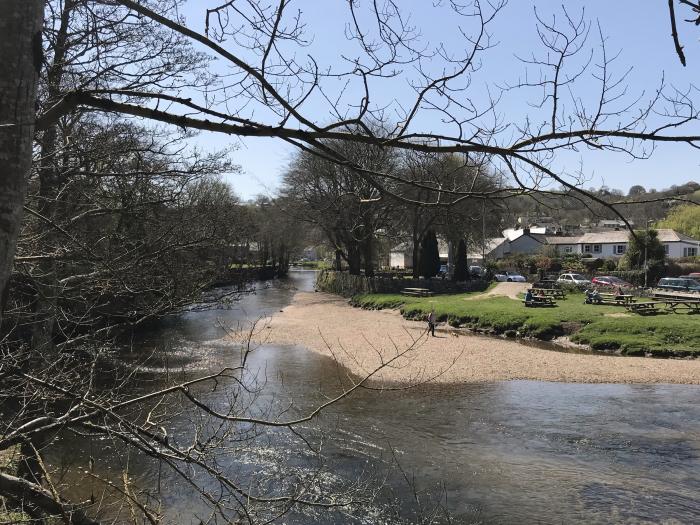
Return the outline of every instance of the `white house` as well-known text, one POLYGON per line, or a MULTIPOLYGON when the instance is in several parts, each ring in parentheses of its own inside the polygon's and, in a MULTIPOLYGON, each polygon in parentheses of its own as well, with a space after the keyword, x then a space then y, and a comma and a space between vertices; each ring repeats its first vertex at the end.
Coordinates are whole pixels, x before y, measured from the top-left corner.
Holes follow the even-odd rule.
MULTIPOLYGON (((412 244, 408 243, 404 243, 395 247, 390 251, 389 258, 389 264, 391 268, 404 269, 409 269, 413 268, 412 244)), ((449 262, 450 258, 448 243, 438 238, 438 249, 441 262, 446 264, 449 262)))
MULTIPOLYGON (((549 236, 545 239, 547 243, 556 246, 558 254, 574 253, 592 256, 598 258, 614 258, 623 256, 627 249, 630 232, 625 230, 620 231, 592 232, 575 237, 549 236)), ((657 229, 659 240, 664 247, 668 258, 677 258, 695 256, 699 254, 700 241, 670 229, 657 229)))
MULTIPOLYGON (((531 254, 538 253, 546 242, 546 236, 542 233, 536 233, 527 228, 518 230, 512 229, 504 230, 504 237, 494 238, 487 239, 483 252, 487 260, 493 260, 502 258, 512 254, 531 254)), ((480 246, 477 244, 472 248, 476 251, 467 254, 467 258, 470 264, 480 264, 483 259, 482 254, 479 250, 480 246)))
POLYGON ((412 252, 409 248, 408 244, 404 243, 394 248, 390 251, 389 262, 389 266, 392 268, 396 268, 403 269, 412 268, 412 252))
MULTIPOLYGON (((498 260, 513 254, 534 254, 540 252, 545 245, 554 246, 559 254, 574 254, 589 255, 596 258, 619 258, 626 252, 630 234, 628 230, 592 232, 577 236, 545 235, 526 228, 517 230, 511 229, 503 231, 505 236, 487 239, 483 248, 478 244, 473 245, 467 257, 469 264, 483 264, 482 250, 486 260, 498 260)), ((667 257, 672 259, 700 255, 700 241, 670 229, 657 229, 658 237, 665 249, 667 257)), ((392 250, 390 254, 390 266, 396 268, 412 268, 411 250, 409 245, 403 244, 392 250)), ((440 256, 443 263, 449 260, 447 243, 440 241, 440 256)))
POLYGON ((507 238, 503 237, 498 237, 494 238, 487 238, 483 247, 477 244, 471 248, 475 251, 467 253, 467 259, 470 264, 480 264, 483 260, 484 257, 491 260, 503 258, 506 253, 509 242, 507 238))

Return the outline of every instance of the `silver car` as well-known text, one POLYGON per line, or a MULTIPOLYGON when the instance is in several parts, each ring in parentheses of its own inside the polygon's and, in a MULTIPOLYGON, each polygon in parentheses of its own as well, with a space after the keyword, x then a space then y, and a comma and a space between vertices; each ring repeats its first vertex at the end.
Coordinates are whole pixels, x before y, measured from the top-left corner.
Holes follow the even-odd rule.
POLYGON ((590 285, 591 281, 581 274, 575 273, 564 273, 566 274, 561 274, 557 280, 558 283, 565 283, 572 284, 578 286, 583 286, 590 285))
POLYGON ((500 272, 496 273, 495 278, 497 281, 506 282, 526 282, 526 278, 520 274, 516 272, 509 272, 500 272))

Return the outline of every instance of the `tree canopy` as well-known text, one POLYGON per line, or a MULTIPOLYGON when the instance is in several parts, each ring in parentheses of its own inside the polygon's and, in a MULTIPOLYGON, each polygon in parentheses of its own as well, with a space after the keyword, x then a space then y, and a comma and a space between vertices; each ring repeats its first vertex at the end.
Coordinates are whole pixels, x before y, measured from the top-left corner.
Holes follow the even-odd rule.
POLYGON ((700 241, 700 206, 689 204, 674 207, 665 219, 659 222, 657 226, 661 228, 670 228, 700 241))

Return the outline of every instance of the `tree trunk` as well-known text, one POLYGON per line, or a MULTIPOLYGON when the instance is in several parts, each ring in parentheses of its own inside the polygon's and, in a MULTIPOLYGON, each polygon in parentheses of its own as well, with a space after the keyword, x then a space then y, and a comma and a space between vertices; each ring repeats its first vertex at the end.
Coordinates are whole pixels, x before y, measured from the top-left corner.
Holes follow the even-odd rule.
POLYGON ((349 268, 349 273, 352 275, 361 275, 361 257, 360 250, 358 245, 355 244, 348 246, 347 260, 349 268))
POLYGON ((43 20, 43 0, 0 0, 0 90, 0 323, 7 298, 17 239, 20 229, 27 182, 32 160, 32 144, 36 114, 37 80, 41 65, 41 32, 43 20))
POLYGON ((373 254, 373 247, 372 238, 370 237, 362 242, 365 276, 368 277, 374 277, 373 254))
MULTIPOLYGON (((56 262, 52 259, 39 261, 36 275, 35 286, 37 291, 34 308, 35 317, 32 326, 32 335, 31 346, 34 351, 44 352, 53 350, 54 342, 53 337, 57 314, 58 288, 56 262)), ((38 209, 41 215, 60 225, 63 213, 58 202, 58 195, 61 189, 61 155, 58 147, 59 135, 58 123, 53 123, 43 132, 40 142, 40 159, 38 169, 40 183, 38 209)), ((46 75, 47 81, 46 105, 50 107, 61 99, 61 86, 65 70, 65 59, 67 52, 67 39, 71 16, 74 9, 74 0, 66 0, 61 13, 61 22, 56 35, 53 60, 46 75)), ((37 224, 37 234, 47 239, 53 238, 56 234, 53 226, 40 220, 37 224)))
POLYGON ((335 254, 335 270, 337 271, 341 271, 342 267, 342 259, 341 261, 342 255, 342 251, 338 249, 336 249, 335 254))
POLYGON ((420 278, 420 270, 419 266, 420 262, 419 260, 420 244, 420 238, 413 238, 412 263, 413 266, 412 271, 413 278, 420 278))

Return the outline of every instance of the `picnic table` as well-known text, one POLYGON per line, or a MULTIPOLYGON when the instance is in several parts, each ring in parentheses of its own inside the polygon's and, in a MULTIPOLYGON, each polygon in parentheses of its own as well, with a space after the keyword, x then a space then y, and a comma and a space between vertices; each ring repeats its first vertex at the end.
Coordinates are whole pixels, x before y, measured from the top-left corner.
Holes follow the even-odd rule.
POLYGON ((533 284, 533 288, 544 289, 559 289, 559 285, 557 281, 555 280, 542 279, 533 284))
POLYGON ((602 300, 602 304, 626 305, 634 302, 635 299, 633 295, 629 294, 605 293, 598 293, 602 300))
POLYGON ((401 292, 402 295, 413 296, 424 297, 431 296, 434 294, 431 290, 424 288, 404 288, 401 292))
POLYGON ((554 298, 550 296, 544 295, 532 295, 532 299, 530 301, 522 300, 526 307, 535 306, 535 307, 540 306, 556 306, 554 298))
POLYGON ((663 300, 692 300, 690 301, 700 300, 700 296, 696 293, 690 292, 684 292, 662 291, 655 291, 652 295, 654 299, 663 300))
POLYGON ((663 301, 647 301, 645 302, 629 303, 625 304, 625 308, 629 311, 635 313, 643 314, 650 313, 654 313, 658 311, 656 307, 667 304, 663 301))
POLYGON ((666 300, 666 308, 676 314, 679 311, 686 311, 696 313, 700 313, 700 300, 696 300, 688 299, 684 300, 679 299, 679 300, 666 300))
POLYGON ((662 307, 666 310, 675 313, 682 311, 686 311, 694 313, 700 313, 700 300, 686 299, 680 298, 678 299, 673 299, 659 300, 635 303, 629 303, 625 305, 628 311, 641 314, 658 312, 658 309, 662 307))
POLYGON ((542 288, 533 284, 532 291, 538 295, 547 296, 553 297, 559 299, 564 299, 566 295, 565 294, 564 290, 557 288, 542 288))

